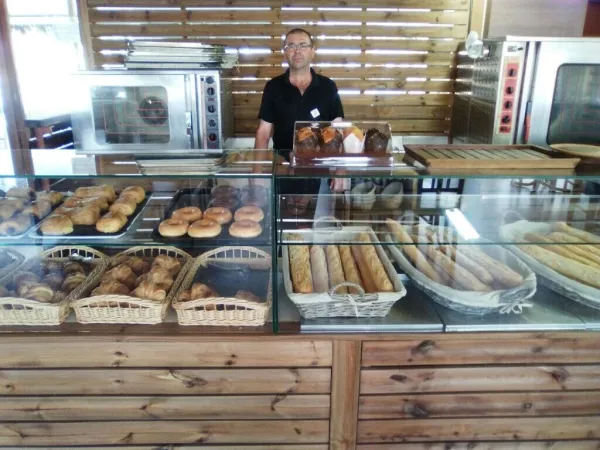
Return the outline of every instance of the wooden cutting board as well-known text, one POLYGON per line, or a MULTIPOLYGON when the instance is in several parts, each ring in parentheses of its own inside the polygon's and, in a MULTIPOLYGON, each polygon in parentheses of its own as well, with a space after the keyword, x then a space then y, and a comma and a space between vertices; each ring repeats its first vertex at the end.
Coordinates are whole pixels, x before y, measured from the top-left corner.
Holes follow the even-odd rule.
POLYGON ((531 145, 404 145, 407 154, 415 160, 432 169, 573 169, 580 162, 580 158, 571 157, 567 158, 561 157, 560 153, 531 145))

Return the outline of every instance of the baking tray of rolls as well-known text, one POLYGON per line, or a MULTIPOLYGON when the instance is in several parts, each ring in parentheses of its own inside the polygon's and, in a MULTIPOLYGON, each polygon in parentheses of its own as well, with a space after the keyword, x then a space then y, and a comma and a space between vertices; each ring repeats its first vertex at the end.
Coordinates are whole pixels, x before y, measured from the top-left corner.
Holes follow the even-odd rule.
POLYGON ((126 233, 142 211, 152 195, 139 186, 130 186, 124 189, 117 195, 111 185, 78 188, 73 195, 68 198, 50 215, 43 220, 30 234, 30 238, 54 242, 71 241, 79 239, 94 239, 119 238, 126 233))
POLYGON ((389 249, 400 269, 408 275, 417 287, 442 306, 467 314, 478 315, 493 313, 519 313, 536 291, 537 283, 535 274, 522 260, 501 246, 481 238, 475 242, 462 240, 454 229, 443 227, 431 226, 424 224, 403 224, 388 218, 386 223, 390 233, 386 238, 388 242, 401 245, 390 245, 389 249))
POLYGON ((507 246, 509 250, 519 257, 535 271, 541 283, 565 297, 595 309, 600 309, 600 236, 571 226, 564 222, 535 222, 524 220, 518 220, 513 223, 502 225, 499 232, 501 237, 504 241, 516 243, 507 246))
POLYGON ((218 186, 212 189, 206 188, 190 188, 182 189, 177 192, 164 210, 162 220, 153 231, 151 235, 153 240, 174 245, 192 246, 201 243, 208 243, 215 246, 230 246, 242 243, 258 247, 268 245, 271 239, 270 200, 267 190, 261 187, 252 188, 252 194, 245 188, 240 190, 229 186, 218 186), (260 215, 255 217, 250 226, 258 227, 251 237, 231 235, 232 226, 244 225, 248 220, 241 221, 238 211, 246 206, 253 207, 260 215), (194 237, 190 235, 194 223, 201 221, 206 222, 206 219, 220 223, 212 223, 208 236, 198 236, 194 237), (172 233, 162 228, 169 223, 169 219, 182 220, 188 225, 178 223, 182 228, 172 233), (218 218, 210 214, 214 211, 208 208, 221 208, 228 211, 222 211, 218 218), (177 215, 182 211, 191 215, 177 215), (170 234, 182 234, 177 237, 170 234))
POLYGON ((63 195, 55 191, 48 191, 35 192, 29 188, 11 188, 6 193, 5 198, 0 198, 0 240, 19 239, 27 235, 30 230, 36 226, 58 206, 63 199, 63 195))

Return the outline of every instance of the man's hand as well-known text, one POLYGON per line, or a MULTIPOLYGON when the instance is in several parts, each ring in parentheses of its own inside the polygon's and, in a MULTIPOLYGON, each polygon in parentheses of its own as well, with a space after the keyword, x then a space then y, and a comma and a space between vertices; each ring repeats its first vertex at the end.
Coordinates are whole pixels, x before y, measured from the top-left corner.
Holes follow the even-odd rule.
POLYGON ((256 132, 256 135, 254 149, 260 150, 264 150, 268 149, 269 142, 273 131, 273 124, 265 121, 261 119, 256 132))

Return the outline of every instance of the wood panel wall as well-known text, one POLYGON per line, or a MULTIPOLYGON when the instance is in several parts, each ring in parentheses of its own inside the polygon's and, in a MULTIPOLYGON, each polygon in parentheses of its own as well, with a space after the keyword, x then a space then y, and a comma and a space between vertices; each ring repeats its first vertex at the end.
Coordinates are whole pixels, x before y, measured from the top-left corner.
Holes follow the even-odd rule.
POLYGON ((122 62, 127 39, 163 39, 171 41, 193 41, 220 44, 239 51, 239 66, 225 76, 234 80, 235 133, 239 136, 253 135, 257 124, 257 114, 264 85, 268 79, 283 72, 282 36, 290 29, 298 26, 307 29, 316 37, 317 51, 315 70, 334 79, 340 89, 347 117, 353 120, 373 119, 390 121, 394 134, 447 134, 450 126, 454 53, 458 42, 465 39, 469 27, 471 0, 226 0, 80 0, 82 28, 96 67, 118 67, 122 62))

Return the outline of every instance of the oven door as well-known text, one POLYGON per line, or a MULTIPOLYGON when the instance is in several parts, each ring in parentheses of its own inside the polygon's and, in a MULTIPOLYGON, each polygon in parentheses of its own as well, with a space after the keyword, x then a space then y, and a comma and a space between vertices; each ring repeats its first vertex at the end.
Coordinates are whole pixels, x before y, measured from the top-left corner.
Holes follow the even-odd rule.
POLYGON ((546 146, 563 143, 600 144, 600 40, 591 40, 587 41, 547 41, 540 44, 531 99, 530 127, 528 143, 546 146))
POLYGON ((76 149, 83 153, 114 152, 131 152, 135 153, 156 151, 189 149, 194 147, 194 130, 192 113, 194 82, 187 74, 134 74, 121 72, 117 73, 82 74, 79 79, 77 96, 82 100, 82 105, 73 116, 73 125, 76 149))

